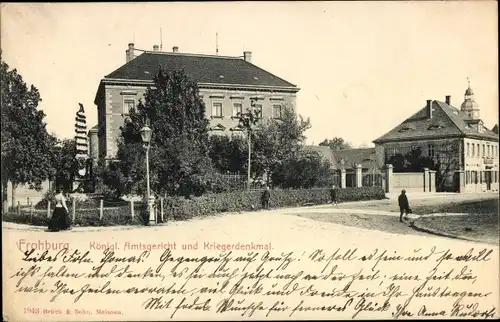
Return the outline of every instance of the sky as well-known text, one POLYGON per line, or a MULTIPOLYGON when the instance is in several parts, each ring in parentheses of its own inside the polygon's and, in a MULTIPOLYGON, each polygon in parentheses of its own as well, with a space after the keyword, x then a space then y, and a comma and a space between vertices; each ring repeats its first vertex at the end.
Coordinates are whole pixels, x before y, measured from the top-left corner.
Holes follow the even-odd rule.
POLYGON ((97 123, 97 109, 93 102, 100 80, 125 63, 125 51, 129 42, 134 42, 136 48, 147 50, 160 43, 160 28, 164 51, 171 51, 172 46, 178 46, 180 52, 215 54, 217 32, 220 56, 242 56, 244 50, 252 51, 252 63, 298 86, 297 112, 311 121, 312 127, 307 133, 307 144, 317 144, 326 138, 341 137, 357 146, 371 146, 373 140, 384 134, 424 106, 427 99, 444 100, 446 95, 451 95, 452 106, 460 107, 469 77, 485 125, 490 128, 498 122, 498 66, 497 1, 472 1, 378 2, 262 2, 122 3, 73 3, 1 4, 1 37, 2 59, 21 74, 26 82, 39 88, 43 101, 38 106, 45 111, 48 131, 62 138, 72 138, 74 134, 74 120, 79 101, 85 105, 89 128, 97 123))

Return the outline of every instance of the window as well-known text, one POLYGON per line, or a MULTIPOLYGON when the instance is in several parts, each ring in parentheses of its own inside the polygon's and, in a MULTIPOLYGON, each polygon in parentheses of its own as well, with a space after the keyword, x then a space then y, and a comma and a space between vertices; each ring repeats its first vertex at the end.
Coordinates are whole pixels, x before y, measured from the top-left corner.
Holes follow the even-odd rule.
POLYGON ((479 183, 483 183, 483 171, 479 171, 479 183))
POLYGON ((135 108, 135 100, 133 97, 127 96, 125 98, 124 96, 123 107, 123 112, 121 112, 125 115, 127 115, 129 114, 131 110, 135 108))
POLYGON ((212 105, 212 117, 222 117, 222 103, 220 102, 213 102, 212 105))
POLYGON ((473 179, 475 180, 473 180, 476 185, 478 182, 478 178, 477 171, 473 171, 472 173, 474 174, 473 179))
POLYGON ((434 157, 434 145, 432 144, 428 144, 428 156, 430 157, 434 157))
POLYGON ((411 145, 410 150, 410 151, 414 151, 418 150, 418 146, 416 145, 411 145))
POLYGON ((466 171, 466 184, 469 184, 470 182, 470 171, 466 171))
POLYGON ((479 157, 480 155, 480 147, 479 143, 477 144, 476 145, 477 150, 476 153, 477 151, 476 156, 479 157))
POLYGON ((491 157, 491 146, 489 145, 487 145, 487 157, 491 157))
POLYGON ((242 103, 233 103, 233 112, 232 116, 235 117, 240 117, 243 112, 242 107, 242 103))
POLYGON ((486 154, 485 151, 485 146, 483 143, 482 148, 482 155, 484 158, 486 154))
POLYGON ((467 148, 466 153, 468 158, 470 155, 470 143, 467 143, 467 148))
POLYGON ((260 104, 255 104, 253 108, 257 118, 262 118, 262 105, 260 104))
POLYGON ((476 144, 472 143, 472 155, 470 156, 474 157, 475 155, 475 145, 476 144))
POLYGON ((282 118, 282 106, 278 104, 274 104, 276 105, 273 105, 273 118, 280 119, 282 118))

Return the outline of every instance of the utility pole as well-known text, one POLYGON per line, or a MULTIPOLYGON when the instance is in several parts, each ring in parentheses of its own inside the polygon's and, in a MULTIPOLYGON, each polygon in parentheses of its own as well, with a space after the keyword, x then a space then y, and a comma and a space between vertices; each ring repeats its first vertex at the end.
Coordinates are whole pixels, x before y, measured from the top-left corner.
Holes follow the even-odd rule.
POLYGON ((247 129, 248 143, 248 153, 247 180, 247 190, 250 191, 251 187, 251 129, 249 128, 247 129))
POLYGON ((251 97, 251 106, 247 113, 241 113, 239 122, 241 126, 246 129, 248 146, 248 154, 247 177, 247 190, 250 191, 251 185, 251 143, 252 129, 253 125, 255 125, 257 121, 257 117, 254 115, 254 111, 255 99, 251 97))

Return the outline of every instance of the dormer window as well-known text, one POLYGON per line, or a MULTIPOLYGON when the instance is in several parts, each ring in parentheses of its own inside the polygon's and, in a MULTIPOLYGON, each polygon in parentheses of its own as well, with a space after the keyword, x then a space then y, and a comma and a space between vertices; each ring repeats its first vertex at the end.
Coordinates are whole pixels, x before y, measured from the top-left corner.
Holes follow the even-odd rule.
POLYGON ((400 132, 408 132, 413 130, 413 128, 408 126, 404 126, 406 127, 402 127, 399 131, 400 132))
POLYGON ((445 127, 441 124, 431 124, 428 128, 428 130, 434 130, 443 128, 445 127))

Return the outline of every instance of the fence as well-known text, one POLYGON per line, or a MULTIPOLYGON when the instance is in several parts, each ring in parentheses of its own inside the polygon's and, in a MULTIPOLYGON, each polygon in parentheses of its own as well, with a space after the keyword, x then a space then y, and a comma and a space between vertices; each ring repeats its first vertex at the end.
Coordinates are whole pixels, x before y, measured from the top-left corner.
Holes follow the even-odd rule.
POLYGON ((383 173, 378 169, 366 169, 362 174, 362 186, 376 186, 385 187, 385 174, 383 173))
POLYGON ((346 187, 355 187, 356 185, 356 176, 355 172, 351 170, 347 170, 346 173, 346 187))
MULTIPOLYGON (((229 173, 221 175, 222 182, 229 186, 231 191, 242 191, 248 189, 247 182, 247 175, 229 173)), ((253 191, 261 190, 265 188, 265 183, 261 180, 253 180, 250 185, 250 190, 253 191)))

